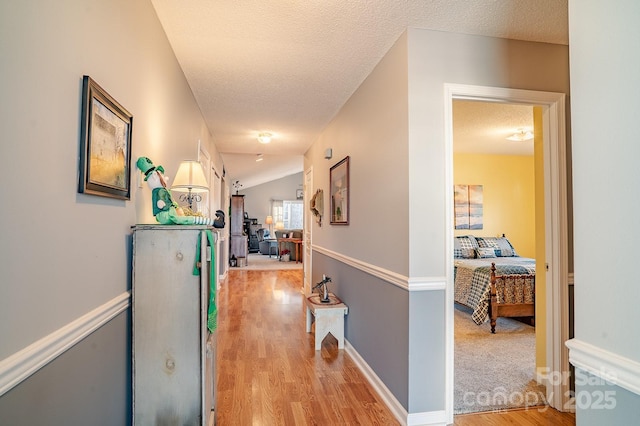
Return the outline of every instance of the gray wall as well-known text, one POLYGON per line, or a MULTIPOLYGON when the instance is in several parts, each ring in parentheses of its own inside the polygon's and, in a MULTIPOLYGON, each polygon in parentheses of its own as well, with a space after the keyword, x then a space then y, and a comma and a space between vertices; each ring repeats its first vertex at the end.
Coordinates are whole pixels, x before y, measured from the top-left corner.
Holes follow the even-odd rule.
MULTIPOLYGON (((638 288, 636 247, 640 232, 636 225, 640 199, 637 185, 640 180, 638 132, 638 112, 640 108, 640 51, 638 42, 640 38, 640 3, 631 1, 610 2, 586 0, 569 2, 571 76, 573 99, 572 106, 575 269, 575 338, 573 343, 590 345, 600 354, 593 359, 609 363, 608 371, 625 381, 619 384, 615 379, 610 386, 599 386, 588 383, 576 386, 577 400, 595 399, 596 393, 606 390, 614 391, 617 405, 615 410, 598 408, 595 404, 579 404, 577 410, 578 423, 582 425, 619 424, 637 424, 640 413, 640 340, 637 326, 640 322, 640 311, 637 307, 638 288), (607 250, 594 250, 594 235, 598 246, 607 250)), ((580 366, 601 375, 603 367, 598 362, 584 363, 580 366)), ((572 348, 569 357, 575 357, 572 348)))
POLYGON ((345 337, 360 353, 368 355, 366 361, 400 402, 405 406, 408 399, 408 388, 405 381, 409 370, 408 357, 409 337, 406 332, 409 318, 409 302, 406 289, 388 285, 386 282, 322 254, 314 253, 313 264, 312 283, 320 282, 324 273, 331 278, 333 282, 329 286, 330 291, 338 295, 349 308, 348 314, 345 318, 345 337), (393 368, 387 367, 393 364, 393 368))
MULTIPOLYGON (((447 257, 453 256, 445 250, 446 239, 453 237, 453 229, 447 229, 446 206, 446 194, 453 189, 445 186, 446 164, 444 117, 444 84, 450 83, 556 92, 569 94, 569 67, 567 46, 529 42, 416 29, 408 29, 409 71, 409 207, 410 226, 409 241, 409 278, 437 278, 453 274, 447 267, 447 257)), ((444 294, 432 291, 428 301, 433 305, 423 305, 426 313, 412 317, 410 332, 427 334, 422 328, 432 329, 428 347, 411 346, 410 357, 414 361, 410 367, 410 413, 445 409, 441 395, 432 395, 434 382, 442 389, 446 389, 443 372, 446 368, 445 356, 445 334, 436 332, 444 327, 444 294), (412 380, 415 376, 425 377, 424 381, 412 380), (427 358, 422 351, 429 353, 427 358), (422 362, 426 358, 430 363, 422 362)), ((421 311, 416 302, 416 310, 421 311)))
MULTIPOLYGON (((86 314, 125 293, 130 289, 130 228, 132 224, 153 222, 150 191, 144 183, 138 188, 138 173, 132 172, 132 197, 129 202, 77 193, 82 75, 88 75, 133 114, 132 160, 143 155, 164 166, 169 176, 174 176, 180 160, 197 157, 198 139, 207 147, 219 171, 222 164, 190 89, 149 0, 66 0, 61 2, 29 1, 0 1, 0 94, 0 125, 3 141, 0 145, 1 179, 0 196, 7 204, 0 226, 0 272, 0 362, 51 335, 86 314)), ((81 424, 91 418, 103 424, 122 425, 126 416, 129 390, 129 333, 124 312, 50 364, 0 398, 0 412, 4 415, 7 409, 16 421, 2 424, 81 424), (53 415, 42 421, 47 412, 39 408, 51 406, 53 415)))
POLYGON ((599 377, 590 374, 580 369, 576 369, 576 424, 580 426, 625 425, 635 425, 639 423, 640 407, 638 394, 627 390, 599 377))
POLYGON ((317 252, 312 259, 314 283, 322 273, 347 277, 348 282, 335 284, 337 294, 349 304, 366 301, 368 308, 349 312, 348 340, 410 414, 444 412, 446 391, 445 374, 445 291, 428 283, 446 282, 447 268, 446 240, 454 234, 446 228, 446 194, 453 189, 445 187, 444 83, 453 83, 569 93, 568 46, 526 42, 417 29, 409 29, 396 43, 353 95, 305 155, 305 168, 313 166, 314 189, 323 188, 325 192, 325 215, 329 215, 328 174, 331 165, 349 154, 351 163, 350 226, 330 226, 326 217, 323 226, 313 225, 313 246, 317 252), (328 162, 322 158, 325 148, 333 148, 334 158, 328 162), (394 336, 379 331, 382 321, 394 336), (413 289, 414 284, 428 284, 419 290, 413 289), (323 256, 331 257, 333 262, 322 261, 323 256), (347 273, 344 268, 359 271, 347 273))
POLYGON ((408 189, 409 185, 407 171, 409 158, 407 142, 408 136, 407 49, 406 36, 403 35, 355 92, 305 155, 305 171, 313 165, 313 193, 319 188, 324 189, 324 214, 322 227, 313 221, 313 243, 359 260, 406 275, 408 271, 409 208, 408 189), (348 226, 333 226, 329 224, 330 215, 329 168, 350 155, 350 222, 348 226), (332 148, 333 158, 329 160, 323 159, 326 148, 332 148))
POLYGON ((444 186, 445 169, 444 84, 449 83, 569 93, 568 46, 529 42, 416 29, 409 29, 409 36, 409 136, 410 227, 410 260, 411 276, 445 276, 445 257, 451 255, 443 250, 445 239, 449 237, 445 224, 445 193, 452 190, 444 186))
POLYGON ((125 337, 129 334, 130 324, 130 313, 123 313, 89 336, 81 343, 73 347, 0 398, 0 424, 8 426, 53 425, 74 425, 117 426, 130 424, 131 414, 130 354, 131 350, 130 340, 125 337))

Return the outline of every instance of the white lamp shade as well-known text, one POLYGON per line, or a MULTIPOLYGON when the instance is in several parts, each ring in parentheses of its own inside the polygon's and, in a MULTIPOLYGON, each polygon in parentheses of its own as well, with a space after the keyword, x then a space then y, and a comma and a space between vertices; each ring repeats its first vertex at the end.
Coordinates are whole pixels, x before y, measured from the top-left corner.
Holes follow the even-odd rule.
POLYGON ((267 216, 265 220, 265 224, 269 225, 273 224, 273 217, 269 215, 270 216, 267 216))
POLYGON ((279 221, 280 222, 276 222, 275 227, 275 228, 279 230, 280 229, 284 229, 284 223, 279 221))
POLYGON ((172 190, 183 191, 188 191, 196 193, 201 192, 205 192, 209 190, 202 166, 199 162, 192 160, 186 160, 180 163, 178 171, 171 187, 172 190))

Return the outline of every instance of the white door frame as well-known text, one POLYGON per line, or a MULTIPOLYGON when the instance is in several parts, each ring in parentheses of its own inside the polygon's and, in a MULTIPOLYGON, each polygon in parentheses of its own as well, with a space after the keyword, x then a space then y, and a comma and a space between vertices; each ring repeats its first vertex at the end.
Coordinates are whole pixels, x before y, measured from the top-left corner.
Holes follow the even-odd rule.
POLYGON ((527 104, 542 107, 543 115, 545 206, 545 238, 547 271, 546 276, 546 365, 551 373, 539 378, 543 380, 546 387, 547 399, 551 406, 562 411, 569 405, 569 380, 558 380, 559 374, 569 371, 568 350, 564 344, 568 339, 568 253, 566 141, 565 95, 561 93, 453 84, 445 84, 445 126, 446 174, 445 181, 447 198, 446 202, 447 240, 447 266, 446 305, 445 309, 446 317, 445 333, 446 337, 446 411, 449 422, 453 423, 454 383, 454 340, 453 240, 454 236, 453 227, 453 100, 458 99, 505 103, 527 104))
POLYGON ((312 254, 312 238, 313 216, 307 207, 313 195, 313 168, 312 166, 305 170, 303 182, 303 214, 304 218, 303 243, 303 290, 305 294, 311 293, 312 254))

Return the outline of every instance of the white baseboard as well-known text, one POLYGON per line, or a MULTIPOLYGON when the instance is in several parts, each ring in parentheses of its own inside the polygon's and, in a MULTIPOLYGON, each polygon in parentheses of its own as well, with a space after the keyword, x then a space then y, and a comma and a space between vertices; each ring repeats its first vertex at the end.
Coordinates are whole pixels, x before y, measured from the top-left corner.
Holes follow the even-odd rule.
POLYGON ((387 387, 355 349, 346 338, 345 341, 345 350, 369 382, 374 389, 382 399, 397 420, 403 425, 407 425, 407 419, 408 413, 387 387))
POLYGON ((424 425, 441 426, 447 425, 446 416, 445 411, 428 412, 408 414, 406 410, 366 362, 349 342, 345 338, 345 350, 368 381, 384 402, 401 425, 412 426, 424 425))
POLYGON ((409 414, 407 421, 407 426, 445 426, 448 424, 445 410, 441 410, 439 411, 416 413, 409 414))
POLYGON ((127 291, 113 299, 23 349, 0 361, 0 397, 30 376, 103 325, 125 310, 130 306, 130 292, 127 291))

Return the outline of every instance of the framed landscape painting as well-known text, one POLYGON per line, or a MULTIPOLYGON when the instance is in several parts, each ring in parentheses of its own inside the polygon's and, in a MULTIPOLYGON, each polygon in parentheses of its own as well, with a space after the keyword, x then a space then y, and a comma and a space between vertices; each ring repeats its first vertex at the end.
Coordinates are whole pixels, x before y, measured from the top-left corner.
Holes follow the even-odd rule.
POLYGON ((454 229, 483 229, 483 185, 454 185, 454 229))
POLYGON ((132 124, 133 116, 94 81, 88 76, 83 76, 80 153, 78 192, 83 193, 127 200, 130 200, 130 184, 131 172, 130 167, 132 124))

